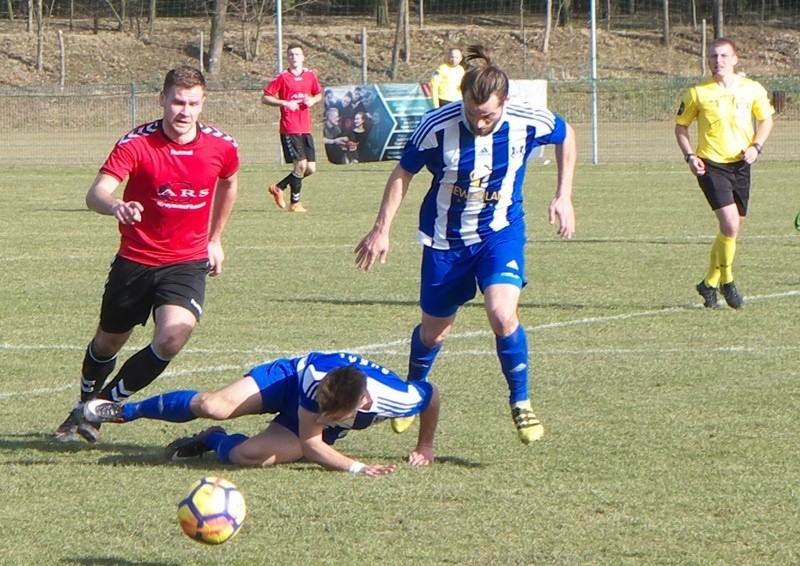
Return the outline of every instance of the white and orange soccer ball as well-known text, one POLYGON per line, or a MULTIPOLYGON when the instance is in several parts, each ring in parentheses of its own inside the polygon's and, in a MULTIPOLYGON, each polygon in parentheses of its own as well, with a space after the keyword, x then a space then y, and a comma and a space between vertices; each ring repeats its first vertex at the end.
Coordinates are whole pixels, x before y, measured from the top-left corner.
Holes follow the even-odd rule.
POLYGON ((241 527, 246 514, 246 508, 243 496, 234 484, 220 477, 203 477, 193 484, 188 494, 178 505, 177 516, 182 529, 191 539, 210 545, 222 544, 237 534, 241 527))

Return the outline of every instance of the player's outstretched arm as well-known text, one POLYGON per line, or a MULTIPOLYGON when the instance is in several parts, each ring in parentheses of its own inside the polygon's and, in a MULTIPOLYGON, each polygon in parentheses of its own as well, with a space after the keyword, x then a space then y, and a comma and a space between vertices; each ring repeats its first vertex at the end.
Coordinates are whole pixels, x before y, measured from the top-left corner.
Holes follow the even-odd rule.
POLYGON ((141 221, 141 214, 144 210, 142 204, 136 201, 126 202, 112 195, 120 183, 115 177, 101 172, 97 176, 87 192, 85 199, 88 208, 100 214, 114 216, 120 224, 134 224, 141 221))
POLYGON ((408 461, 412 466, 421 466, 428 465, 434 462, 434 454, 433 447, 435 434, 438 423, 440 407, 440 396, 438 388, 432 384, 433 388, 432 396, 428 406, 420 415, 420 425, 417 443, 416 447, 409 456, 408 461))
POLYGON ((407 171, 398 164, 390 175, 386 185, 376 222, 370 231, 359 243, 355 249, 357 268, 367 272, 374 264, 376 260, 385 263, 389 248, 389 235, 392 222, 404 198, 414 174, 407 171))
POLYGON ((554 225, 557 219, 559 226, 557 233, 561 238, 568 239, 572 237, 576 228, 575 215, 572 200, 572 194, 575 168, 577 157, 577 146, 575 133, 572 127, 567 123, 567 135, 562 143, 555 146, 555 154, 558 171, 557 189, 549 207, 549 222, 554 225))
POLYGON ((323 427, 318 421, 319 415, 301 407, 298 409, 299 419, 299 435, 303 456, 325 468, 331 470, 347 472, 354 474, 362 474, 374 477, 391 474, 396 470, 394 465, 367 465, 346 456, 324 442, 322 438, 323 427))

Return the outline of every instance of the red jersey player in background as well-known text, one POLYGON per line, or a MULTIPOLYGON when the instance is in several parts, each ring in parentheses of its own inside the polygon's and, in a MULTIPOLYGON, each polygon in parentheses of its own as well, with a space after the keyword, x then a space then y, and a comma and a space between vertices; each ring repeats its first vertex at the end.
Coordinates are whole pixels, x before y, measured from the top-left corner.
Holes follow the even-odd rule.
POLYGON ((294 212, 307 212, 300 200, 303 179, 316 171, 316 162, 315 149, 311 126, 310 107, 319 102, 322 97, 322 88, 315 72, 303 67, 305 59, 303 48, 298 44, 290 44, 287 50, 288 69, 282 72, 263 89, 262 104, 280 107, 280 138, 285 161, 294 164, 293 171, 277 183, 269 186, 268 190, 281 210, 287 207, 283 192, 288 186, 291 190, 291 200, 288 210, 294 212))
POLYGON ((198 69, 182 66, 168 72, 158 100, 164 112, 161 119, 137 127, 117 142, 85 196, 87 206, 99 214, 113 216, 118 223, 121 238, 119 250, 111 265, 104 291, 98 328, 84 355, 79 402, 54 434, 54 440, 65 442, 82 438, 95 443, 99 437, 99 427, 83 418, 83 404, 94 397, 119 401, 144 388, 163 372, 171 360, 185 345, 202 314, 207 274, 216 275, 222 272, 224 258, 221 237, 237 196, 239 159, 238 146, 233 138, 198 121, 205 99, 205 79, 198 69), (155 326, 152 341, 126 361, 112 380, 105 384, 116 364, 117 354, 131 335, 135 326, 145 324, 152 312, 155 326), (127 182, 121 199, 113 194, 126 177, 127 182))

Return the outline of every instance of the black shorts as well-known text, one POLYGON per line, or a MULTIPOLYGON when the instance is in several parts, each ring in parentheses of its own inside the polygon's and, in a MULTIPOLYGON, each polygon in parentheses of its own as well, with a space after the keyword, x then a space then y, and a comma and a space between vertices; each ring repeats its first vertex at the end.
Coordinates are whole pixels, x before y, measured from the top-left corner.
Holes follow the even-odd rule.
POLYGON ((713 211, 735 203, 741 217, 745 217, 748 210, 750 194, 750 164, 744 161, 732 163, 718 163, 703 159, 706 167, 706 173, 698 178, 698 183, 713 211))
POLYGON ((105 285, 100 316, 100 327, 104 332, 120 334, 127 332, 139 324, 144 325, 151 314, 161 305, 178 305, 192 312, 199 322, 202 313, 208 269, 208 262, 204 260, 156 267, 145 265, 116 256, 112 262, 105 285))
POLYGON ((283 152, 284 158, 287 163, 293 163, 297 161, 306 160, 310 162, 316 162, 315 148, 312 134, 281 134, 280 138, 283 152))

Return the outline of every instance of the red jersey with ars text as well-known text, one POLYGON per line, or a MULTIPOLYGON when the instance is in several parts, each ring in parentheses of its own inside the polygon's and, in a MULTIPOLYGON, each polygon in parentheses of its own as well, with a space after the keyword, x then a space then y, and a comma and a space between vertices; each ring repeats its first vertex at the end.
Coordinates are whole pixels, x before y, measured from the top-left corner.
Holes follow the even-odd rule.
POLYGON ((144 208, 141 222, 131 225, 119 224, 121 239, 119 255, 132 261, 153 266, 208 259, 208 229, 217 179, 230 177, 237 172, 239 165, 238 146, 232 137, 211 127, 198 123, 198 135, 188 144, 176 144, 163 133, 160 119, 137 127, 118 141, 100 171, 122 181, 128 179, 122 200, 140 202, 144 208))
MULTIPOLYGON (((304 68, 299 74, 295 74, 288 70, 282 72, 264 88, 263 93, 283 100, 292 100, 301 101, 307 96, 316 96, 323 91, 315 72, 304 68)), ((280 125, 279 130, 281 134, 308 134, 312 133, 310 111, 306 105, 301 103, 298 110, 291 110, 285 107, 280 107, 280 125)))

